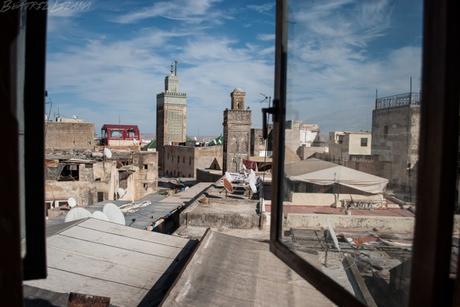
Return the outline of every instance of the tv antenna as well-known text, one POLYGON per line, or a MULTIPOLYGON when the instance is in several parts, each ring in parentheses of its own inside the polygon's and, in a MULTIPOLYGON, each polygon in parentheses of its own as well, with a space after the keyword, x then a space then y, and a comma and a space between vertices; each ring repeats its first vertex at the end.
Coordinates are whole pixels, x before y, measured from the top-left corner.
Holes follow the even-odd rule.
POLYGON ((49 91, 45 90, 45 97, 46 99, 45 104, 49 104, 50 105, 49 108, 47 118, 48 121, 50 121, 51 116, 51 112, 53 104, 52 100, 51 99, 48 94, 48 92, 49 91))
POLYGON ((259 103, 263 103, 267 101, 268 101, 268 106, 270 109, 271 105, 271 98, 272 100, 271 96, 269 96, 263 93, 260 93, 261 96, 264 97, 260 102, 259 100, 259 103))

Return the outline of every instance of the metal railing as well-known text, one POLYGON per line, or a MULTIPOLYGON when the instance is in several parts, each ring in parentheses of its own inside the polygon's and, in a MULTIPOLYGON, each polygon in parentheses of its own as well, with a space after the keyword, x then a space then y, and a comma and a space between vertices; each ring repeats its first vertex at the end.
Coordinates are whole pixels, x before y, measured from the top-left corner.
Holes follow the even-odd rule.
POLYGON ((406 93, 389 96, 378 98, 375 101, 375 109, 381 109, 390 108, 409 105, 420 105, 420 93, 416 92, 408 92, 410 93, 406 93))

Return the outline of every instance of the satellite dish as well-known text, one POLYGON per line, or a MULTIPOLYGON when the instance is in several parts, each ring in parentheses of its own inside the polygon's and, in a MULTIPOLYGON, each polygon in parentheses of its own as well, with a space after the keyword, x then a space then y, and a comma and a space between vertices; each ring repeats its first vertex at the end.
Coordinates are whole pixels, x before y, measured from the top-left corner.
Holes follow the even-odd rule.
POLYGON ((69 197, 71 198, 68 198, 67 202, 70 208, 72 208, 76 207, 77 203, 75 199, 73 197, 69 197))
POLYGON ((109 159, 112 158, 112 153, 110 149, 108 148, 104 148, 104 156, 109 159))
POLYGON ((74 207, 76 208, 72 208, 67 214, 65 218, 65 222, 68 222, 77 220, 91 217, 92 216, 90 212, 87 210, 83 208, 79 207, 74 207))
POLYGON ((109 221, 119 224, 124 225, 126 224, 124 215, 123 214, 121 210, 115 204, 111 203, 107 203, 103 208, 103 213, 107 216, 109 221))
POLYGON ((249 185, 251 189, 252 193, 257 193, 256 180, 255 176, 251 176, 250 174, 249 179, 249 185))
POLYGON ((122 188, 118 188, 117 191, 118 197, 121 198, 126 195, 127 191, 122 188))
POLYGON ((227 179, 230 183, 234 180, 233 179, 229 172, 225 172, 225 179, 227 179))
POLYGON ((92 216, 93 218, 105 221, 109 221, 109 219, 103 212, 99 211, 96 211, 92 213, 92 216))
POLYGON ((231 181, 228 180, 227 177, 224 177, 223 179, 223 183, 224 187, 228 193, 233 193, 233 186, 231 182, 231 181))

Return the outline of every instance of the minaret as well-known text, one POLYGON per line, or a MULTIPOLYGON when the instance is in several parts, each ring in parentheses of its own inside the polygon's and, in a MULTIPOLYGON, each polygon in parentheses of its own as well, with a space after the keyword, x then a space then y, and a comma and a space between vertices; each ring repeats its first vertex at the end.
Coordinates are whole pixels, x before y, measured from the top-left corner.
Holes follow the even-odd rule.
POLYGON ((250 154, 250 140, 251 118, 251 110, 245 108, 245 97, 246 93, 242 89, 236 88, 230 93, 231 101, 231 109, 226 109, 224 112, 224 118, 223 127, 224 133, 223 156, 223 174, 225 171, 236 172, 241 169, 242 161, 249 158, 250 154))
POLYGON ((187 109, 186 97, 186 93, 182 92, 179 92, 179 80, 177 74, 177 61, 174 61, 170 69, 170 74, 165 77, 165 85, 164 92, 157 94, 157 117, 156 130, 159 171, 160 175, 162 174, 164 163, 163 146, 176 144, 186 142, 186 136, 187 119, 186 115, 187 109))

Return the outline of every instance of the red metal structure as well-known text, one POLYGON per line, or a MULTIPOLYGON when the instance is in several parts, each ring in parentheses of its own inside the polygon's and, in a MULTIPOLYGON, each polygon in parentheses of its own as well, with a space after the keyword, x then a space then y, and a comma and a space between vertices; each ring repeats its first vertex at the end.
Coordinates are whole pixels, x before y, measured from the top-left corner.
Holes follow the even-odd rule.
POLYGON ((139 129, 137 125, 131 125, 109 124, 104 124, 101 129, 101 145, 110 145, 111 141, 127 141, 140 142, 141 138, 139 129))

